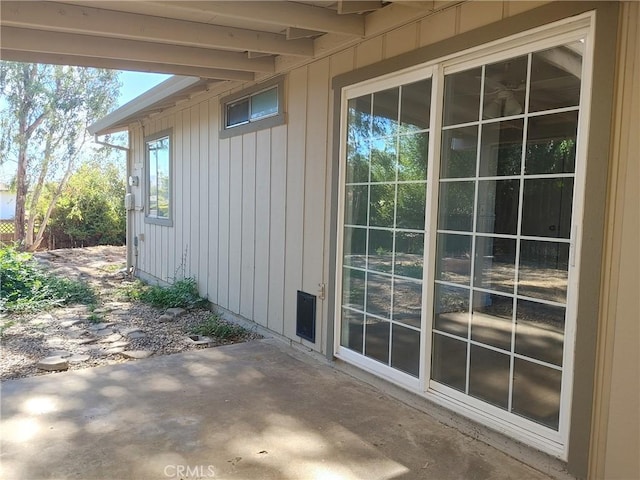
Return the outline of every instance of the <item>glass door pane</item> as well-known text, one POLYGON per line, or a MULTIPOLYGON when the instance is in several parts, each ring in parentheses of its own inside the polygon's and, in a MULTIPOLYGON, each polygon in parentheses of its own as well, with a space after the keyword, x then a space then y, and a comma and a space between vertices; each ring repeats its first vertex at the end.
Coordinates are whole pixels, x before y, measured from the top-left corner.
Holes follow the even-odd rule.
POLYGON ((426 192, 431 101, 431 78, 400 85, 348 100, 346 162, 342 264, 342 289, 341 346, 391 368, 415 377, 420 377, 420 355, 422 320, 426 192))
POLYGON ((569 44, 446 75, 444 79, 443 126, 441 134, 441 149, 433 315, 432 380, 486 403, 555 430, 559 429, 560 404, 567 302, 569 251, 573 210, 575 159, 582 63, 582 42, 569 44))

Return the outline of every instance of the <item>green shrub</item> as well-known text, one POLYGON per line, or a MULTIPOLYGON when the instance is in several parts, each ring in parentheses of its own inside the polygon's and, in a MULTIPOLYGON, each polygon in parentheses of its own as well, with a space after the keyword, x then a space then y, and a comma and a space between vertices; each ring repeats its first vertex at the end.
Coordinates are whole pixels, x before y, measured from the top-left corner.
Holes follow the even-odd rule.
POLYGON ((174 284, 166 287, 156 286, 149 286, 142 288, 139 297, 140 300, 153 306, 160 308, 167 308, 178 307, 187 309, 206 305, 206 300, 199 296, 196 282, 194 278, 186 278, 181 280, 177 280, 174 284))
POLYGON ((224 340, 236 340, 249 334, 249 331, 239 325, 224 321, 219 314, 213 314, 194 328, 191 333, 204 336, 215 337, 224 340))
POLYGON ((61 305, 78 303, 89 304, 96 302, 96 295, 89 285, 83 282, 66 279, 44 272, 33 259, 31 254, 18 252, 14 247, 0 248, 0 311, 17 312, 34 312, 61 305))

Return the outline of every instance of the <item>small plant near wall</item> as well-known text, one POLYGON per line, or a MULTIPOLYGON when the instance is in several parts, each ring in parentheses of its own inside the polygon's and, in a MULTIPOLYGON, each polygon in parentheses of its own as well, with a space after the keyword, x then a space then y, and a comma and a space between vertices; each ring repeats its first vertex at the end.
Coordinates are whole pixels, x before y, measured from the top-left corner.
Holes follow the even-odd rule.
POLYGON ((220 340, 233 341, 241 339, 250 335, 250 331, 239 325, 223 320, 219 314, 214 313, 192 329, 189 333, 209 337, 214 337, 220 340))
POLYGON ((158 286, 146 286, 142 287, 139 293, 139 299, 144 302, 158 308, 163 308, 163 309, 176 307, 188 309, 206 306, 207 300, 199 296, 196 282, 194 278, 191 277, 177 280, 171 285, 166 287, 158 286))

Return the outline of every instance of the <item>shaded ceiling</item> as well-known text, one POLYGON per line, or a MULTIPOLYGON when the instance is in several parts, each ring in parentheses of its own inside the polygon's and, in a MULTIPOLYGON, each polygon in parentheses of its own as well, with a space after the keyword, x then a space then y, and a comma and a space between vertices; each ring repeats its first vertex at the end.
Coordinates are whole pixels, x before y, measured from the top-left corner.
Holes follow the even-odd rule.
MULTIPOLYGON (((295 63, 302 62, 362 38, 399 25, 413 17, 423 16, 434 10, 434 1, 387 2, 375 1, 211 1, 96 1, 0 1, 0 57, 4 60, 86 66, 174 74, 214 80, 250 81, 278 72, 278 62, 295 63)), ((439 9, 448 2, 438 2, 439 9)))

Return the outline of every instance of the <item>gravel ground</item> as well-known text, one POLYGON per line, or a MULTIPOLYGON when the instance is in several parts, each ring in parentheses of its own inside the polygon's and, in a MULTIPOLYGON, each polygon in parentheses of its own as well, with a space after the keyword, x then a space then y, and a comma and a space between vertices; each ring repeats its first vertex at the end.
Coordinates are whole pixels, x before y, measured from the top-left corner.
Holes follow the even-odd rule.
MULTIPOLYGON (((43 358, 54 355, 61 355, 68 360, 69 370, 73 370, 130 361, 122 352, 145 351, 153 355, 164 355, 207 347, 195 344, 187 338, 193 328, 208 318, 211 312, 204 309, 191 310, 168 321, 158 320, 165 312, 140 302, 126 300, 121 293, 134 282, 121 271, 125 265, 125 247, 101 246, 76 249, 69 249, 38 253, 36 257, 45 269, 70 278, 80 278, 89 282, 99 294, 100 304, 92 313, 86 306, 71 306, 31 315, 12 315, 2 320, 13 324, 5 329, 0 344, 0 380, 56 373, 40 369, 37 365, 43 358)), ((209 346, 246 341, 262 337, 254 332, 250 332, 245 336, 230 342, 214 338, 209 346)))

